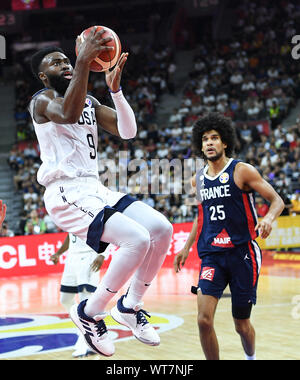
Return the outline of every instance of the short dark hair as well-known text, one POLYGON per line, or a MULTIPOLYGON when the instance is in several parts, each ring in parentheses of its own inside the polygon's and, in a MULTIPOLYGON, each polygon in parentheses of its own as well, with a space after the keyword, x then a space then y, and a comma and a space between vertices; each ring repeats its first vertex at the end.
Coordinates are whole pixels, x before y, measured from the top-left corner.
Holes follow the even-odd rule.
POLYGON ((234 151, 236 140, 236 136, 235 129, 230 119, 217 112, 212 112, 205 115, 197 120, 193 127, 192 134, 192 140, 194 149, 197 155, 204 157, 202 150, 202 138, 204 133, 212 130, 216 130, 220 135, 222 142, 226 144, 225 153, 227 157, 231 157, 234 151))
POLYGON ((65 54, 65 53, 61 48, 53 46, 49 46, 38 51, 34 54, 32 55, 31 60, 31 68, 32 72, 36 78, 40 80, 38 74, 40 71, 40 65, 44 57, 49 54, 53 52, 59 52, 65 54))

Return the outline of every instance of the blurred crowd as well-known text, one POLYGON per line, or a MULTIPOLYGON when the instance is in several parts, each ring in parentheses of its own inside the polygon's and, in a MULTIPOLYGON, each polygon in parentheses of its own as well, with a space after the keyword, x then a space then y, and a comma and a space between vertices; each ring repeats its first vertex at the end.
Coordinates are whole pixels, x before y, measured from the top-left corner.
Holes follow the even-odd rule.
MULTIPOLYGON (((296 21, 300 11, 293 1, 276 2, 258 1, 237 2, 235 23, 232 40, 219 42, 207 37, 197 44, 191 71, 187 73, 184 88, 176 88, 177 65, 176 60, 176 44, 165 46, 135 44, 129 47, 130 59, 124 71, 122 82, 123 92, 134 110, 138 124, 138 135, 134 140, 122 141, 100 130, 98 147, 99 173, 102 180, 114 190, 126 191, 159 210, 173 223, 192 221, 198 211, 192 196, 187 190, 186 182, 195 169, 196 159, 191 146, 191 132, 195 120, 206 112, 217 111, 232 118, 236 126, 238 139, 237 155, 257 168, 263 176, 282 196, 286 205, 283 215, 300 214, 299 184, 300 156, 299 138, 300 116, 293 125, 283 126, 283 122, 300 98, 300 78, 296 61, 291 59, 291 38, 296 32, 296 21), (156 158, 169 163, 168 174, 170 181, 170 192, 152 192, 149 172, 157 162, 156 158), (178 100, 179 107, 170 110, 169 119, 164 123, 157 123, 157 109, 163 94, 169 94, 178 100), (129 169, 133 159, 141 173, 144 165, 148 169, 146 190, 141 191, 142 179, 129 169), (118 170, 121 164, 127 171, 127 188, 122 188, 118 170), (116 182, 110 183, 108 179, 108 167, 116 182), (181 171, 177 172, 178 162, 182 162, 181 171), (125 156, 120 157, 120 152, 127 152, 125 156)), ((39 150, 27 108, 32 92, 32 80, 26 69, 29 57, 24 57, 24 64, 15 64, 16 102, 15 117, 17 128, 17 143, 12 147, 9 157, 9 164, 14 174, 15 193, 22 197, 24 208, 20 217, 19 230, 10 233, 21 234, 30 234, 59 231, 46 213, 43 202, 44 188, 37 183, 36 174, 40 165, 39 150)), ((105 105, 112 106, 104 76, 91 73, 88 91, 105 105)), ((268 210, 268 203, 257 197, 257 216, 264 216, 268 210)), ((163 176, 157 173, 159 184, 163 185, 163 176)))

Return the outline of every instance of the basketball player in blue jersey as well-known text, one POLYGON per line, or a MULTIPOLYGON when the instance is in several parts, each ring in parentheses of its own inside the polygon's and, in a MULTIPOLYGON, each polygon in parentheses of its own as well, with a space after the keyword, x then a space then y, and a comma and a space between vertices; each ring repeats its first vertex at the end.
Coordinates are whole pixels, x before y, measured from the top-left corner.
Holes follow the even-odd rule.
POLYGON ((6 204, 3 204, 2 200, 0 200, 0 229, 2 226, 2 224, 5 218, 6 214, 6 204))
POLYGON ((43 49, 32 56, 31 64, 33 73, 43 83, 44 88, 32 97, 29 107, 40 148, 42 163, 37 176, 38 180, 46 189, 44 196, 46 209, 56 225, 66 232, 74 234, 100 254, 111 243, 119 248, 95 292, 86 300, 71 308, 70 316, 85 337, 86 341, 93 350, 105 356, 112 356, 115 350, 104 321, 107 304, 131 277, 131 282, 127 293, 121 297, 111 311, 112 317, 118 322, 130 328, 137 339, 146 344, 155 346, 160 344, 160 337, 145 317, 147 313, 141 308, 143 296, 161 267, 168 250, 172 234, 172 226, 163 215, 147 205, 123 193, 111 191, 100 183, 97 162, 98 126, 112 134, 123 139, 130 139, 135 137, 137 129, 134 113, 124 96, 120 86, 121 76, 128 54, 122 53, 114 69, 105 73, 105 77, 115 109, 101 105, 94 97, 87 95, 87 88, 91 62, 102 52, 114 48, 106 46, 111 37, 103 38, 104 29, 98 32, 94 27, 83 43, 78 46, 79 51, 74 68, 62 50, 54 47, 43 49))
POLYGON ((229 284, 232 300, 232 313, 237 333, 240 335, 243 348, 248 360, 255 360, 255 331, 250 321, 251 310, 256 301, 257 284, 261 265, 261 252, 255 240, 258 235, 264 239, 268 237, 272 229, 272 223, 281 213, 284 207, 283 201, 275 191, 261 176, 253 166, 231 158, 235 143, 235 132, 230 120, 217 113, 211 113, 198 120, 193 127, 193 144, 196 148, 196 152, 206 160, 207 165, 196 173, 192 180, 192 184, 196 189, 197 198, 199 203, 198 210, 198 216, 195 220, 189 237, 183 249, 174 258, 174 268, 177 273, 185 263, 192 245, 196 240, 199 258, 202 260, 197 291, 198 309, 198 324, 201 344, 207 360, 219 360, 219 348, 214 326, 214 317, 218 302, 225 288, 229 284), (254 191, 259 194, 270 203, 269 211, 261 221, 257 221, 254 199, 254 191))

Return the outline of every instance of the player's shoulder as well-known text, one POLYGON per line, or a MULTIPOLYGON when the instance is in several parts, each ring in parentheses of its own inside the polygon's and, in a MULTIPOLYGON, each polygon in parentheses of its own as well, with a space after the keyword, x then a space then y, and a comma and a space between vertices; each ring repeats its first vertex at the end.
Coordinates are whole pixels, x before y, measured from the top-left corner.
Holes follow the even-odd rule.
POLYGON ((53 99, 60 96, 58 94, 55 90, 49 88, 45 88, 38 91, 34 94, 33 94, 31 98, 31 102, 34 101, 40 100, 53 99))
POLYGON ((239 187, 244 189, 244 186, 249 183, 249 182, 254 180, 258 180, 261 176, 259 172, 253 165, 243 162, 239 162, 236 166, 234 173, 234 178, 235 182, 239 187))
POLYGON ((47 88, 43 88, 45 89, 40 90, 34 94, 33 94, 29 103, 29 111, 32 107, 34 103, 34 108, 36 109, 44 105, 45 105, 54 99, 60 97, 58 93, 55 90, 47 88))
POLYGON ((236 164, 235 170, 242 174, 243 173, 252 173, 257 172, 257 169, 252 165, 248 163, 242 161, 238 161, 236 164))
POLYGON ((92 106, 96 108, 96 107, 101 105, 101 103, 93 96, 89 94, 87 94, 86 98, 91 101, 92 106))

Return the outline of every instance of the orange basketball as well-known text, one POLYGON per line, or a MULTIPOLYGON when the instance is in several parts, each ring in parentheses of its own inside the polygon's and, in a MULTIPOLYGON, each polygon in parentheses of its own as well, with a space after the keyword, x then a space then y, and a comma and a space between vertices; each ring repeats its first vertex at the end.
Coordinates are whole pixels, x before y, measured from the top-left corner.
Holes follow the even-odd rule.
MULTIPOLYGON (((97 32, 105 28, 105 33, 100 37, 104 38, 108 37, 112 37, 112 40, 107 43, 106 46, 114 46, 115 49, 110 51, 105 51, 98 55, 90 65, 90 70, 94 72, 100 72, 105 71, 113 67, 117 62, 121 54, 121 44, 118 35, 112 30, 106 27, 102 26, 97 26, 97 32)), ((82 32, 79 36, 81 43, 85 40, 93 27, 90 27, 82 32)), ((78 56, 78 51, 76 46, 75 51, 78 56)))

